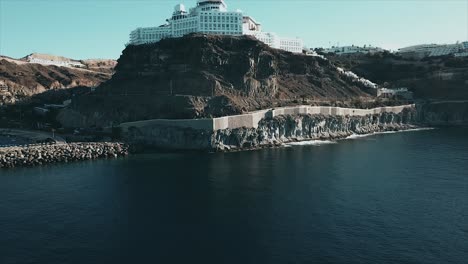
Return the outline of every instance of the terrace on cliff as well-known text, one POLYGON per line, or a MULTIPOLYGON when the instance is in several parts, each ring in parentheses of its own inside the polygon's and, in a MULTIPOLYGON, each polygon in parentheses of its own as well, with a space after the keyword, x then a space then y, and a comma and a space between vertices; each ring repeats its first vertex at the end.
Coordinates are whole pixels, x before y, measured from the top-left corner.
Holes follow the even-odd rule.
POLYGON ((300 104, 306 101, 371 99, 372 89, 340 73, 335 66, 326 59, 273 49, 249 36, 215 36, 199 34, 192 34, 181 38, 165 39, 157 43, 137 46, 127 46, 120 58, 112 79, 98 87, 95 93, 74 99, 73 107, 62 112, 59 117, 63 124, 82 126, 104 126, 137 120, 161 118, 191 118, 212 117, 239 114, 255 110, 287 105, 300 104))

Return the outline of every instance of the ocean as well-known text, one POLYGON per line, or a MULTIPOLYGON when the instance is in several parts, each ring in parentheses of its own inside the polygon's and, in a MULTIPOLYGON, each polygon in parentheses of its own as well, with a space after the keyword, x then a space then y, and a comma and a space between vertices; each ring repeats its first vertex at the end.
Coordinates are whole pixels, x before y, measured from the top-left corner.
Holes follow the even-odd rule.
POLYGON ((0 170, 0 263, 224 263, 466 263, 468 256, 468 128, 442 128, 438 129, 357 137, 335 142, 313 142, 289 145, 282 148, 232 153, 155 153, 132 155, 127 158, 4 170, 0 170))

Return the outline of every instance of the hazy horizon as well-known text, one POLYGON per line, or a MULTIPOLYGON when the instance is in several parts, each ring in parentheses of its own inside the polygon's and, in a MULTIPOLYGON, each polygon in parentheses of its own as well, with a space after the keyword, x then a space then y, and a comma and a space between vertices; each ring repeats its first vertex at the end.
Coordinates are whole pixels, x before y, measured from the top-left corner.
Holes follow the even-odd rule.
MULTIPOLYGON (((338 45, 371 45, 393 50, 411 45, 435 43, 442 44, 468 40, 468 0, 407 0, 403 1, 371 0, 348 1, 338 0, 325 1, 321 0, 298 0, 278 1, 256 0, 226 0, 230 10, 240 9, 262 23, 265 31, 275 32, 284 37, 302 37, 305 45, 312 48, 338 45)), ((172 14, 173 7, 179 3, 184 3, 188 9, 196 4, 196 0, 133 0, 69 1, 47 0, 0 0, 0 54, 15 58, 20 58, 33 52, 58 55, 77 59, 100 58, 118 59, 128 40, 130 31, 138 27, 159 26, 172 14)))

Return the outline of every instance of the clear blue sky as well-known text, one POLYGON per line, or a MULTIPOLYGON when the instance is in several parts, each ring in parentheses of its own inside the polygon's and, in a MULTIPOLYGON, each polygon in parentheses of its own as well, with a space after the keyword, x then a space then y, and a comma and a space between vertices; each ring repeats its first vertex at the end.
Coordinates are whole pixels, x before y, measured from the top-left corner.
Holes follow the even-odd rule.
MULTIPOLYGON (((395 49, 409 45, 427 43, 451 43, 468 40, 468 0, 278 0, 226 0, 230 10, 240 9, 263 24, 264 30, 275 32, 282 36, 302 37, 308 47, 327 47, 338 43, 342 45, 359 45, 370 44, 390 49, 395 49)), ((138 26, 156 26, 161 24, 171 15, 174 5, 181 2, 188 7, 195 5, 196 0, 0 0, 0 54, 18 58, 33 52, 56 54, 77 59, 94 58, 118 58, 128 39, 129 32, 138 26)))

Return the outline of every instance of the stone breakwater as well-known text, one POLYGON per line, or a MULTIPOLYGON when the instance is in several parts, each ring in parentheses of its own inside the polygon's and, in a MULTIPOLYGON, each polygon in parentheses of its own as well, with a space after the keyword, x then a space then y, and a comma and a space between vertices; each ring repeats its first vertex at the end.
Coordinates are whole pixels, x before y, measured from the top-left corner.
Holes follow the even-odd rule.
POLYGON ((310 140, 326 140, 344 138, 356 134, 366 134, 378 132, 405 130, 415 128, 418 121, 418 115, 415 107, 409 107, 397 112, 386 112, 364 115, 296 114, 283 114, 272 117, 265 117, 259 120, 256 126, 219 129, 215 130, 187 128, 159 124, 155 125, 136 127, 131 127, 124 133, 124 137, 130 142, 162 148, 216 151, 233 151, 280 146, 286 143, 310 140))
POLYGON ((122 143, 76 143, 49 145, 43 145, 23 146, 0 148, 0 168, 28 167, 54 163, 64 163, 78 161, 91 160, 101 158, 115 158, 128 155, 128 146, 122 143))

